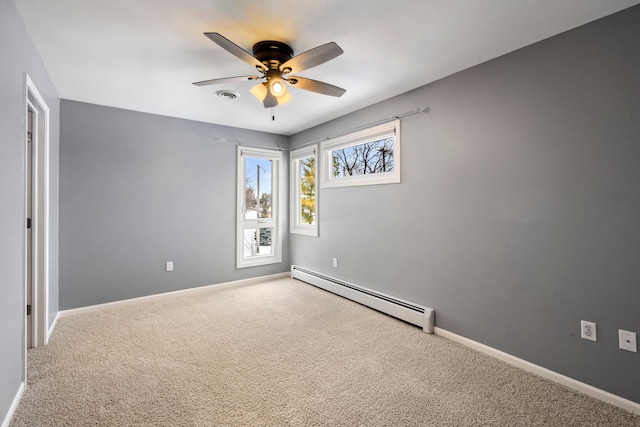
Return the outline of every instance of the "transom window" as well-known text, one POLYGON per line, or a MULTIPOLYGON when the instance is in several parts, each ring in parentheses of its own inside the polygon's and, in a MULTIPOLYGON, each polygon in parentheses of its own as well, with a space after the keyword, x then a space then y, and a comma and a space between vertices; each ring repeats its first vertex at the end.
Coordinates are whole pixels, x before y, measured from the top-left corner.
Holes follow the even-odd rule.
POLYGON ((329 187, 367 185, 394 183, 400 183, 400 154, 399 119, 389 123, 373 127, 322 143, 322 158, 323 162, 322 187, 329 187))

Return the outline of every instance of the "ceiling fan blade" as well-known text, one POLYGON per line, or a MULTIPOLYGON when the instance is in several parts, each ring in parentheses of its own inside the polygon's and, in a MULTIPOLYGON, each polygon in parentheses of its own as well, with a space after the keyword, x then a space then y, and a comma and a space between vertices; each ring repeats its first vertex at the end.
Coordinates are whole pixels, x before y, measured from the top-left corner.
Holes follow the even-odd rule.
POLYGON ((319 81, 307 78, 294 76, 287 79, 290 84, 297 88, 298 88, 318 93, 320 94, 338 97, 342 96, 346 91, 345 89, 326 83, 319 81))
POLYGON ((257 70, 266 72, 267 68, 258 60, 252 55, 237 45, 218 33, 212 32, 207 32, 203 34, 224 49, 250 65, 254 66, 257 70))
POLYGON ((322 45, 304 52, 292 58, 281 65, 280 69, 284 74, 295 73, 303 71, 324 63, 342 54, 343 50, 334 42, 329 42, 329 43, 322 45))
POLYGON ((231 77, 215 79, 208 80, 196 82, 192 83, 197 86, 203 86, 210 85, 221 84, 240 81, 244 81, 257 80, 263 78, 258 76, 238 76, 234 77, 231 77))

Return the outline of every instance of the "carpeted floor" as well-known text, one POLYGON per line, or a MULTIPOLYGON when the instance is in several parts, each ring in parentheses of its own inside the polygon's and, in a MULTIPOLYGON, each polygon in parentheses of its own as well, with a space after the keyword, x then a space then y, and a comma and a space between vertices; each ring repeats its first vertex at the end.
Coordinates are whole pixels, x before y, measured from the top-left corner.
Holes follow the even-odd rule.
POLYGON ((285 278, 254 285, 175 296, 60 319, 48 346, 28 351, 28 387, 10 426, 129 426, 134 425, 195 426, 640 426, 640 417, 571 390, 440 337, 426 334, 420 329, 298 281, 285 278))

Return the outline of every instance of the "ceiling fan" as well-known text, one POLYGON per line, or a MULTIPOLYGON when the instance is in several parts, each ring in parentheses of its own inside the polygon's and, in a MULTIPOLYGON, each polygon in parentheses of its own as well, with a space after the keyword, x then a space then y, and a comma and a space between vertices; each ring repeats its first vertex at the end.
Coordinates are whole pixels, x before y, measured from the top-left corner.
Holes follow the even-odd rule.
POLYGON ((266 80, 251 89, 251 93, 263 102, 264 108, 269 108, 284 104, 290 101, 291 97, 286 88, 285 82, 295 87, 321 94, 337 97, 342 96, 347 90, 324 82, 289 74, 303 71, 324 63, 342 54, 343 50, 335 42, 330 42, 294 56, 292 48, 283 42, 275 41, 260 41, 253 46, 253 56, 243 49, 218 33, 208 32, 203 34, 224 49, 254 67, 261 75, 239 76, 207 80, 192 83, 197 86, 203 86, 250 80, 266 80))

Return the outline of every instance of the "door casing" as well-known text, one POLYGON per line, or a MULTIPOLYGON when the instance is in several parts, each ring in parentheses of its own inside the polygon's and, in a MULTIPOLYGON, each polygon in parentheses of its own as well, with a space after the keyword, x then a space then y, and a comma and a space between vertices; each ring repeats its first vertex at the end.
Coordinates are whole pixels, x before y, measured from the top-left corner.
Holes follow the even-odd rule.
POLYGON ((24 379, 26 384, 26 358, 28 346, 35 347, 47 344, 50 331, 48 327, 49 305, 49 145, 50 115, 49 108, 30 77, 25 74, 24 143, 25 162, 24 169, 25 212, 24 221, 24 267, 25 273, 24 314, 24 379), (26 309, 29 295, 31 300, 31 321, 27 320, 26 309), (27 230, 27 220, 30 209, 31 229, 27 230), (29 114, 32 115, 31 135, 29 135, 29 114), (28 138, 31 137, 31 155, 29 156, 28 138), (31 188, 26 187, 30 182, 31 188))

